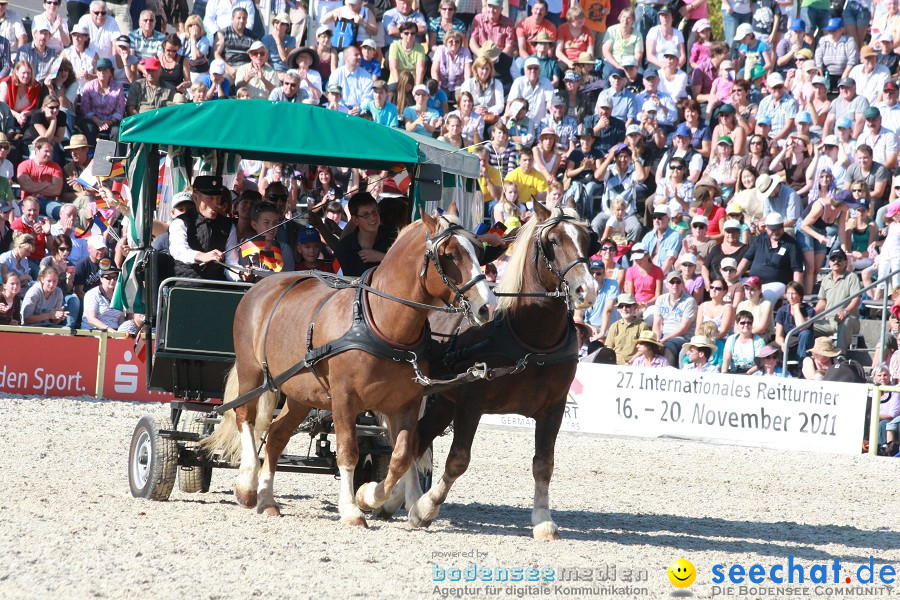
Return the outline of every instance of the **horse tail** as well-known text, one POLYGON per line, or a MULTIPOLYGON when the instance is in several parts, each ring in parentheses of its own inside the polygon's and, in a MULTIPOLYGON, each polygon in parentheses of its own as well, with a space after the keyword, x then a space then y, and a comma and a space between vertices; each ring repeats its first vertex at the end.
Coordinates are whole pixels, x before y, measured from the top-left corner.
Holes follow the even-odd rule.
MULTIPOLYGON (((235 410, 228 410, 223 414, 221 422, 214 432, 200 443, 200 449, 209 455, 218 454, 221 460, 236 466, 240 461, 242 449, 242 441, 237 425, 235 410)), ((257 401, 257 416, 254 425, 254 443, 258 446, 262 436, 268 429, 275 407, 277 396, 273 391, 265 391, 257 401)), ((240 391, 237 368, 231 368, 226 379, 225 390, 223 396, 223 403, 227 403, 238 397, 240 391)))

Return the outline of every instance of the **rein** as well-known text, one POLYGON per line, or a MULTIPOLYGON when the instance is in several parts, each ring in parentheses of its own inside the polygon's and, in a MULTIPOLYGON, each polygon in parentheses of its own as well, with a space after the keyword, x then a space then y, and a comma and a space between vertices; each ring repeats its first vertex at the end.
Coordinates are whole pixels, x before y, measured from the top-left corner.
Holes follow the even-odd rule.
POLYGON ((534 243, 533 262, 537 270, 538 266, 538 256, 542 259, 546 267, 557 279, 556 289, 551 292, 536 292, 532 293, 520 292, 495 292, 495 296, 502 297, 531 297, 554 298, 565 297, 569 311, 573 312, 574 308, 570 295, 569 284, 565 278, 569 271, 579 264, 590 265, 589 259, 584 256, 578 256, 560 271, 554 265, 548 256, 541 240, 545 231, 564 221, 575 221, 575 219, 565 214, 561 214, 546 221, 539 226, 534 237, 534 243))

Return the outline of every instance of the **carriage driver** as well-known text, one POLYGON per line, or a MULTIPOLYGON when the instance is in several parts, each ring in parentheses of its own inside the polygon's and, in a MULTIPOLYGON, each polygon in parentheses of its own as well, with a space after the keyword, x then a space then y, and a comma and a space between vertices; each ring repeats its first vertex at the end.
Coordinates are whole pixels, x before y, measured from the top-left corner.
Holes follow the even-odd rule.
POLYGON ((220 177, 203 175, 194 178, 192 189, 194 205, 172 222, 169 229, 170 252, 175 261, 175 272, 178 277, 196 278, 210 280, 228 280, 236 281, 240 279, 239 272, 236 229, 232 221, 219 212, 222 181, 220 177), (235 271, 224 268, 223 263, 235 267, 235 271))

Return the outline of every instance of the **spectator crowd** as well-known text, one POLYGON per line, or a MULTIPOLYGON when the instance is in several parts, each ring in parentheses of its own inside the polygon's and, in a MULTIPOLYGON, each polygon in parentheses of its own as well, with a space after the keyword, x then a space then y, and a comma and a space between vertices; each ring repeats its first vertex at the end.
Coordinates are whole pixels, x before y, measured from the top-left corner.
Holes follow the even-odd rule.
MULTIPOLYGON (((900 177, 896 177, 900 115, 898 83, 900 16, 897 0, 802 1, 722 0, 723 33, 714 33, 706 0, 651 1, 471 0, 319 0, 310 6, 293 0, 275 0, 265 13, 250 0, 164 1, 138 3, 69 0, 63 17, 59 0, 43 0, 43 11, 26 24, 0 0, 0 322, 136 330, 142 318, 111 309, 114 282, 128 247, 116 234, 117 198, 107 185, 86 185, 81 177, 99 140, 117 141, 122 118, 171 104, 252 99, 311 104, 434 138, 478 156, 482 167, 477 194, 492 232, 512 229, 529 218, 534 201, 553 206, 570 198, 601 241, 590 267, 602 291, 595 306, 578 315, 589 351, 615 363, 817 378, 852 344, 859 329, 860 298, 856 298, 787 343, 786 332, 855 295, 864 286, 900 268, 900 177), (798 362, 793 373, 780 373, 780 355, 788 351, 798 362), (109 228, 85 237, 100 212, 109 228)), ((176 198, 171 232, 162 227, 155 243, 172 257, 172 274, 210 278, 241 277, 230 265, 280 269, 338 268, 349 274, 378 263, 404 216, 402 195, 386 174, 322 165, 286 165, 244 160, 231 191, 207 177, 176 198), (276 224, 306 201, 324 206, 307 227, 276 224), (197 238, 198 225, 208 222, 219 242, 197 238), (230 244, 253 238, 258 249, 230 244)), ((502 278, 505 259, 502 254, 489 268, 502 278)), ((868 292, 873 299, 891 291, 883 286, 868 292)))

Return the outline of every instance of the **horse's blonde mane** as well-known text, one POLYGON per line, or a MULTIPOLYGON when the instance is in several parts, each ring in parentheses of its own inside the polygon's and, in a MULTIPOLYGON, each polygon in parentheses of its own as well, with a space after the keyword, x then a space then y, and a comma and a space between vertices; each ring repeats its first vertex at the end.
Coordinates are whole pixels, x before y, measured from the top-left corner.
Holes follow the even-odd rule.
MULTIPOLYGON (((524 276, 529 249, 533 243, 535 232, 539 224, 537 218, 532 217, 525 225, 521 227, 511 248, 512 253, 500 283, 495 287, 495 292, 506 293, 518 293, 523 291, 524 276)), ((509 311, 516 304, 517 298, 513 296, 500 296, 498 300, 498 311, 509 311)), ((576 210, 569 208, 558 207, 551 210, 551 215, 549 219, 563 215, 580 220, 576 210)))

